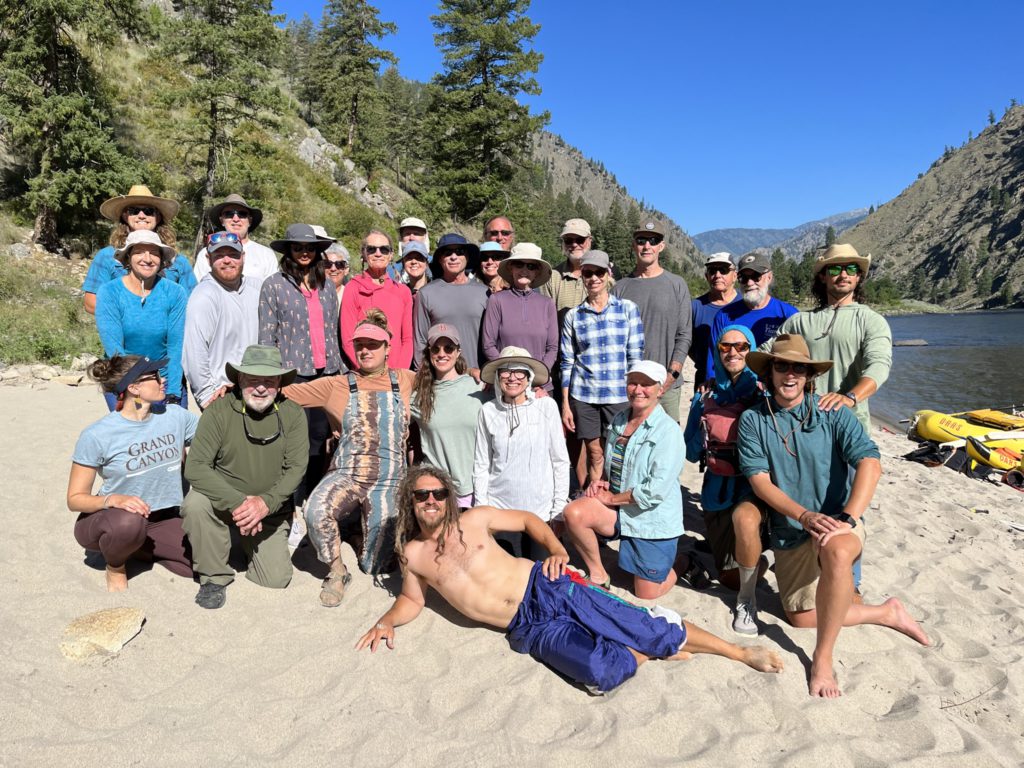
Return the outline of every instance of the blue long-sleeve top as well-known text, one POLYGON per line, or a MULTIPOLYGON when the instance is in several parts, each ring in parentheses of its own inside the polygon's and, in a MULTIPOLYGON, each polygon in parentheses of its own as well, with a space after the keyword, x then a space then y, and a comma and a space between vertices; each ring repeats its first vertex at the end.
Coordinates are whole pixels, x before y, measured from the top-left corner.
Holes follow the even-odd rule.
POLYGON ((187 298, 186 290, 170 280, 158 277, 152 291, 143 299, 126 288, 121 278, 104 283, 97 291, 96 320, 97 329, 107 357, 129 354, 144 355, 152 359, 169 358, 169 363, 160 371, 166 382, 166 394, 180 397, 182 392, 182 356, 187 298))

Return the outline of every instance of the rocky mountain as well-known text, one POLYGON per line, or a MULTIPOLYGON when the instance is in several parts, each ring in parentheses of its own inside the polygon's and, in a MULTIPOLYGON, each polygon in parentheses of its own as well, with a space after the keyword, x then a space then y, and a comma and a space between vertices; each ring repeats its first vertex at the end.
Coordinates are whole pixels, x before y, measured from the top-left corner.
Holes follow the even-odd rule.
POLYGON ((828 227, 832 226, 837 234, 855 225, 868 215, 868 208, 861 208, 805 223, 792 228, 777 229, 733 228, 710 230, 693 236, 694 241, 704 254, 726 251, 735 254, 743 254, 754 250, 771 251, 779 247, 790 259, 799 259, 806 251, 822 245, 828 227))
MULTIPOLYGON (((580 197, 600 216, 606 216, 616 201, 624 212, 634 206, 665 222, 668 228, 667 247, 666 253, 683 268, 691 271, 702 272, 703 260, 699 248, 678 223, 662 212, 644 205, 630 194, 600 162, 585 157, 581 151, 565 142, 561 137, 546 131, 542 131, 535 137, 533 158, 544 168, 555 194, 565 191, 580 197)), ((628 221, 627 225, 632 226, 637 222, 628 221)))
POLYGON ((1024 106, 1010 107, 1002 118, 960 148, 949 148, 931 167, 897 197, 883 205, 842 237, 863 252, 871 252, 881 275, 893 279, 908 298, 925 299, 955 309, 965 309, 1014 305, 1021 302, 1024 279, 1024 261, 1019 258, 1024 242, 1024 106))

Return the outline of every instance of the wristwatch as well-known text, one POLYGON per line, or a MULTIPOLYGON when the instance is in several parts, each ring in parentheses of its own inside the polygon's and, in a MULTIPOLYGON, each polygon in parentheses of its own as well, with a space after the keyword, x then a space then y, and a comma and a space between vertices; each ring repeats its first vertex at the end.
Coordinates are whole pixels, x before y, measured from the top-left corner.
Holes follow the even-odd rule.
POLYGON ((681 370, 670 370, 670 374, 673 378, 678 380, 681 374, 681 370))
POLYGON ((848 514, 844 513, 838 513, 835 518, 850 525, 851 528, 856 528, 857 524, 857 519, 848 514))
POLYGON ((845 397, 852 400, 855 407, 858 403, 858 398, 855 392, 851 391, 845 393, 844 396, 845 397))

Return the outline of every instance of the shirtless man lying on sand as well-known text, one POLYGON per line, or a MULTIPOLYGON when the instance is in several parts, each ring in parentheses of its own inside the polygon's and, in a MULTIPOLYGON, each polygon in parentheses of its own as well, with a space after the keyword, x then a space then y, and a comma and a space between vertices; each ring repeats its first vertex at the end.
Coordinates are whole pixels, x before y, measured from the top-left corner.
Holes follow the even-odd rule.
POLYGON ((470 619, 507 631, 513 651, 527 653, 596 693, 608 692, 632 676, 640 664, 652 658, 682 660, 698 653, 714 654, 742 662, 761 672, 779 672, 784 667, 778 654, 762 647, 741 647, 725 641, 661 609, 649 610, 625 603, 567 570, 568 554, 546 523, 527 512, 478 507, 459 516, 453 483, 446 473, 429 465, 410 468, 399 491, 399 514, 396 549, 404 570, 403 589, 393 605, 359 641, 355 648, 376 650, 382 639, 390 649, 394 647, 395 627, 413 621, 423 609, 428 586, 436 589, 452 606, 470 619), (493 539, 494 532, 524 532, 552 554, 541 563, 510 556, 493 539))

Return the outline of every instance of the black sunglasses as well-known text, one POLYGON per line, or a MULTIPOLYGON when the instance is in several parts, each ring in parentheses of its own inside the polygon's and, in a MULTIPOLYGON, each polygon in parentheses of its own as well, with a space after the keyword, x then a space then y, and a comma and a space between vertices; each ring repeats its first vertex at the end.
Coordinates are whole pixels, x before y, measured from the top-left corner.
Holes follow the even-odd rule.
POLYGON ((712 275, 722 275, 729 274, 732 270, 731 266, 721 265, 711 265, 706 268, 707 274, 712 275))
POLYGON ((564 244, 569 246, 576 245, 581 245, 585 243, 587 238, 575 236, 570 236, 568 235, 562 238, 564 244))
POLYGON ((510 230, 491 230, 487 233, 489 237, 493 237, 498 236, 507 237, 512 235, 514 233, 510 230))
POLYGON ((650 236, 636 236, 633 242, 637 245, 646 245, 644 244, 656 245, 662 242, 663 237, 655 235, 650 236))
POLYGON ((514 260, 509 263, 512 269, 526 269, 530 271, 537 271, 540 269, 540 265, 535 262, 529 262, 514 260))
POLYGON ((326 268, 331 269, 344 269, 348 267, 348 262, 339 260, 334 260, 326 259, 326 268))
POLYGON ((149 217, 153 217, 157 214, 158 209, 152 206, 129 206, 125 208, 125 213, 130 216, 137 215, 141 213, 149 217))
POLYGON ((226 209, 221 212, 221 218, 226 219, 238 218, 241 219, 246 219, 250 218, 250 211, 243 209, 226 209))
POLYGON ((810 369, 808 365, 801 363, 791 363, 783 361, 775 360, 772 363, 772 367, 775 372, 782 374, 792 371, 793 375, 804 375, 808 374, 810 369))
POLYGON ((268 445, 280 437, 283 431, 283 426, 282 419, 279 412, 277 403, 275 402, 273 407, 273 411, 277 420, 277 431, 271 437, 259 437, 252 435, 246 423, 247 410, 243 404, 242 417, 243 429, 248 440, 261 446, 268 445))
POLYGON ((453 255, 462 256, 466 256, 468 252, 467 248, 463 246, 454 246, 447 248, 441 256, 443 258, 453 255))
POLYGON ((378 251, 384 255, 390 255, 394 249, 389 245, 364 245, 364 253, 371 254, 378 251))
POLYGON ((432 354, 437 354, 443 352, 450 355, 455 353, 460 348, 456 345, 452 344, 444 344, 438 343, 429 348, 432 354))
POLYGON ((419 502, 426 502, 432 496, 437 501, 443 502, 449 498, 449 490, 443 487, 437 487, 439 488, 417 489, 412 491, 414 499, 419 502))
POLYGON ((603 278, 607 275, 607 271, 602 269, 585 269, 580 271, 583 278, 588 279, 595 277, 599 277, 603 278))

